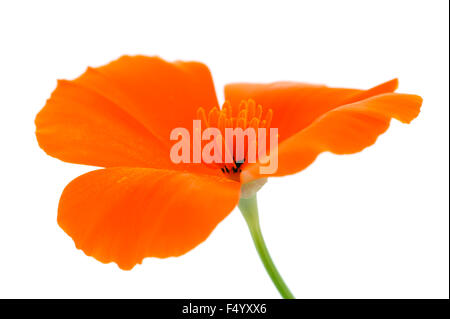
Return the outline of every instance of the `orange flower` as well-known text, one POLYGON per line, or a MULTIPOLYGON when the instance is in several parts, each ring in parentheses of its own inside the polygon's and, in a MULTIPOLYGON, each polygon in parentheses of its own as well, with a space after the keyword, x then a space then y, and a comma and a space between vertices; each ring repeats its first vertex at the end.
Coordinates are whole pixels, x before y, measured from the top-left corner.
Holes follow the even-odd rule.
POLYGON ((209 70, 205 65, 195 62, 168 62, 156 57, 124 56, 107 65, 97 68, 88 68, 84 74, 72 81, 61 80, 44 107, 36 117, 36 134, 40 147, 50 155, 67 162, 104 167, 76 178, 65 189, 61 197, 58 210, 58 223, 67 234, 72 237, 77 247, 103 263, 116 262, 121 269, 130 269, 147 257, 161 257, 180 256, 204 241, 218 224, 235 208, 240 199, 241 186, 266 177, 259 170, 260 163, 243 163, 236 172, 205 164, 174 164, 168 157, 172 143, 169 138, 172 129, 178 127, 191 128, 193 119, 199 119, 211 126, 238 126, 277 127, 279 135, 278 170, 270 176, 279 176, 296 173, 307 167, 322 152, 328 151, 337 154, 355 153, 374 143, 379 135, 386 131, 392 117, 407 124, 418 115, 422 101, 419 96, 393 93, 397 87, 397 79, 387 82, 369 90, 345 89, 289 82, 266 84, 230 84, 225 87, 226 110, 221 113, 209 70), (237 121, 239 104, 249 100, 240 107, 245 110, 245 123, 237 121), (221 123, 219 118, 222 113, 226 114, 221 123))

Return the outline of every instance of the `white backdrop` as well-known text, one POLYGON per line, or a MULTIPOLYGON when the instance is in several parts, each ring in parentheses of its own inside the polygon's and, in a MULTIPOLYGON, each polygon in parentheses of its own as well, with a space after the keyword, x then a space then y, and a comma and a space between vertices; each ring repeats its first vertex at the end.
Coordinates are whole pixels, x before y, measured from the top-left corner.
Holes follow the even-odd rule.
POLYGON ((38 147, 34 134, 34 118, 56 85, 56 78, 72 79, 81 74, 87 66, 100 66, 124 54, 158 55, 169 60, 199 60, 211 68, 219 98, 223 101, 223 84, 239 81, 264 82, 289 80, 365 89, 395 77, 400 79, 399 92, 420 94, 424 99, 421 115, 409 126, 395 122, 374 146, 356 155, 342 156, 323 153, 312 166, 297 175, 269 180, 259 194, 261 223, 269 249, 285 280, 297 298, 449 298, 449 82, 448 1, 377 1, 186 1, 182 2, 114 1, 9 1, 0 3, 0 137, 1 141, 0 218, 0 297, 17 297, 260 298, 278 298, 278 293, 267 276, 254 248, 240 212, 236 209, 217 227, 208 240, 183 257, 164 260, 149 258, 129 272, 122 271, 114 264, 103 265, 74 248, 73 241, 56 224, 58 199, 66 183, 93 168, 65 163, 48 156, 38 147))

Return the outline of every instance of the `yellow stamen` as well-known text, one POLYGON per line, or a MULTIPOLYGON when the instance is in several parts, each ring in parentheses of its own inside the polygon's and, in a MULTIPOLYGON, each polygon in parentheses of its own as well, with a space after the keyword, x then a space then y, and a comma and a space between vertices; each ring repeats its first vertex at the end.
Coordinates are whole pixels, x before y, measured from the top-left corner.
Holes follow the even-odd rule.
POLYGON ((201 124, 205 126, 205 127, 209 127, 208 124, 208 120, 207 122, 205 110, 201 107, 197 109, 197 117, 200 121, 201 119, 201 124))
POLYGON ((217 123, 219 116, 219 111, 217 107, 213 107, 215 108, 212 108, 208 115, 208 122, 209 126, 214 127, 218 124, 217 123))
POLYGON ((273 117, 273 110, 271 109, 263 110, 263 108, 260 104, 256 104, 254 100, 250 99, 248 100, 242 100, 238 107, 233 108, 230 102, 226 100, 221 109, 214 107, 209 111, 207 117, 205 110, 201 107, 198 108, 197 113, 197 118, 201 120, 203 128, 213 127, 218 128, 222 135, 222 143, 224 147, 224 154, 228 154, 229 158, 233 158, 234 162, 227 164, 217 164, 222 171, 228 174, 240 172, 243 164, 247 163, 248 157, 247 151, 246 149, 244 159, 238 159, 234 157, 235 146, 231 145, 226 145, 225 132, 225 128, 232 128, 233 129, 240 128, 245 131, 247 128, 251 128, 255 131, 256 139, 248 142, 248 145, 257 144, 258 138, 258 128, 269 129, 271 125, 273 117))

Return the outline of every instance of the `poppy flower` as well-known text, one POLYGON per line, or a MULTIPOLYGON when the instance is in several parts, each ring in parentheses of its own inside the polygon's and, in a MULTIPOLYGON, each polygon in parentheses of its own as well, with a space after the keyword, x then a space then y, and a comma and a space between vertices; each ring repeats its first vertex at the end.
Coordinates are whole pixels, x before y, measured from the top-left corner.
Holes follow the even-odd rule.
POLYGON ((103 263, 115 262, 121 269, 130 270, 147 256, 163 258, 183 255, 205 240, 219 223, 237 206, 241 209, 250 229, 255 245, 268 272, 283 297, 293 297, 271 260, 264 243, 259 226, 256 203, 256 192, 270 176, 280 176, 297 173, 311 164, 320 153, 350 154, 358 152, 375 143, 378 136, 386 131, 392 118, 408 124, 418 115, 422 101, 420 96, 394 93, 398 84, 396 79, 367 90, 336 88, 292 82, 279 82, 267 84, 234 83, 225 86, 225 105, 219 106, 210 72, 204 64, 196 62, 167 62, 158 57, 124 56, 104 66, 91 68, 74 80, 59 80, 57 86, 36 118, 36 134, 39 145, 47 154, 66 162, 96 166, 102 168, 80 176, 68 184, 60 198, 57 221, 60 227, 74 240, 76 247, 103 263), (278 170, 269 174, 262 173, 261 162, 238 161, 234 158, 232 164, 182 163, 174 164, 169 155, 173 142, 169 137, 173 129, 179 127, 187 128, 192 133, 192 120, 201 120, 204 125, 217 128, 236 127, 278 128, 278 146, 266 155, 268 160, 278 160, 278 170))

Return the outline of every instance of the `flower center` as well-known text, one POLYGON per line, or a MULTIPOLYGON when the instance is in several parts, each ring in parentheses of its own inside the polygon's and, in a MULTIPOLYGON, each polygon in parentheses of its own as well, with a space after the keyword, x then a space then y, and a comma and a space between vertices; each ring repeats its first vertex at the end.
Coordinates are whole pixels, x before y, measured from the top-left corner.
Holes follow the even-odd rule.
POLYGON ((255 133, 251 135, 246 135, 247 139, 243 148, 243 153, 238 154, 236 148, 236 143, 232 140, 228 142, 226 138, 222 138, 222 146, 227 153, 232 156, 233 163, 225 163, 215 164, 215 166, 220 168, 223 173, 229 175, 235 175, 230 177, 234 179, 238 178, 244 164, 248 162, 248 145, 254 143, 257 150, 258 137, 261 129, 268 130, 270 127, 273 115, 273 109, 268 109, 263 113, 263 109, 261 105, 257 105, 253 99, 242 100, 238 107, 233 107, 229 101, 225 102, 220 110, 214 106, 207 114, 204 108, 200 107, 197 110, 197 117, 201 122, 203 128, 218 128, 222 137, 226 137, 225 129, 230 128, 234 130, 239 128, 245 131, 250 128, 255 133))

